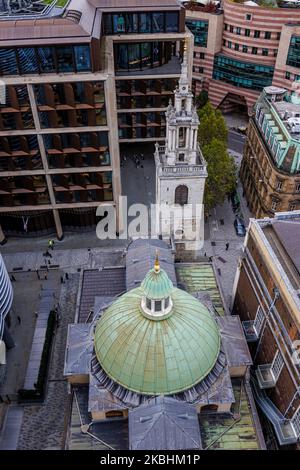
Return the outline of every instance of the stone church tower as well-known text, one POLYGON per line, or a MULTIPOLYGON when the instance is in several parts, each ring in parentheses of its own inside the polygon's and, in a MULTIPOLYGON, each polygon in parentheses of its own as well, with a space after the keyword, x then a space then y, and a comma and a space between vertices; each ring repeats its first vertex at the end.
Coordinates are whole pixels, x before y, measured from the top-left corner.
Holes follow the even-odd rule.
POLYGON ((174 106, 170 103, 166 112, 166 135, 165 146, 160 146, 157 142, 155 152, 156 174, 156 203, 161 207, 171 207, 178 204, 184 209, 187 204, 193 206, 193 213, 184 213, 178 218, 177 211, 175 217, 169 216, 167 212, 157 211, 156 223, 157 233, 166 239, 170 233, 178 249, 196 250, 201 248, 203 241, 201 234, 200 226, 204 221, 204 210, 196 212, 196 205, 202 205, 205 182, 207 175, 206 164, 203 158, 197 139, 199 120, 196 109, 193 104, 193 95, 190 89, 188 76, 186 54, 185 49, 179 82, 174 94, 174 106), (197 232, 194 241, 190 236, 191 230, 197 232), (181 225, 185 228, 189 230, 182 230, 181 225))

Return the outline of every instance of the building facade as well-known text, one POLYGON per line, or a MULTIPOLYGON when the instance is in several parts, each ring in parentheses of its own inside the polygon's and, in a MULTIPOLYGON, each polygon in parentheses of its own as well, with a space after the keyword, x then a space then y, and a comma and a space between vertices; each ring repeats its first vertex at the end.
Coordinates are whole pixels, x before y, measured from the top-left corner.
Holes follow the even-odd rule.
POLYGON ((186 4, 186 25, 194 33, 194 47, 193 78, 196 95, 202 90, 206 90, 213 105, 227 112, 243 107, 251 114, 254 105, 263 87, 273 85, 291 89, 292 82, 299 77, 300 51, 299 45, 300 39, 299 33, 300 8, 288 8, 284 2, 279 8, 275 0, 273 7, 267 8, 247 1, 243 2, 224 0, 219 7, 206 6, 202 7, 192 2, 186 4))
POLYGON ((180 57, 184 40, 188 43, 188 72, 191 79, 193 47, 192 35, 185 31, 184 8, 175 0, 168 0, 162 7, 159 1, 110 3, 100 0, 72 0, 57 8, 54 3, 42 6, 34 4, 30 10, 20 1, 17 9, 3 11, 0 17, 1 38, 0 47, 0 73, 2 82, 6 89, 6 96, 0 107, 0 207, 1 219, 0 242, 5 241, 5 236, 11 234, 41 234, 56 230, 57 238, 62 238, 64 229, 81 229, 96 224, 96 208, 100 205, 117 205, 121 190, 119 148, 121 142, 154 141, 165 138, 165 111, 180 73, 180 57))
POLYGON ((205 183, 207 175, 206 165, 198 141, 198 134, 199 120, 197 112, 193 104, 193 95, 190 89, 187 68, 187 58, 185 49, 181 74, 178 85, 174 93, 174 107, 170 102, 166 114, 166 139, 164 147, 156 144, 155 160, 156 168, 156 204, 160 214, 157 214, 158 234, 168 239, 171 235, 177 246, 189 250, 196 250, 203 246, 203 236, 201 240, 201 229, 204 223, 204 212, 202 207, 205 183), (180 206, 182 210, 175 214, 168 210, 176 207, 180 206), (187 212, 187 205, 191 210, 187 212), (163 208, 167 209, 165 215, 163 208))
POLYGON ((285 89, 272 86, 264 89, 254 108, 254 114, 249 122, 240 175, 245 195, 250 209, 255 217, 273 216, 276 211, 290 211, 300 209, 300 114, 300 104, 297 92, 289 93, 285 89))
POLYGON ((253 390, 259 407, 272 426, 279 446, 289 445, 299 449, 300 429, 300 371, 299 350, 300 328, 300 301, 299 297, 300 279, 299 255, 300 251, 300 211, 277 213, 275 217, 257 220, 251 219, 238 268, 234 286, 232 313, 240 315, 254 362, 252 380, 253 390))

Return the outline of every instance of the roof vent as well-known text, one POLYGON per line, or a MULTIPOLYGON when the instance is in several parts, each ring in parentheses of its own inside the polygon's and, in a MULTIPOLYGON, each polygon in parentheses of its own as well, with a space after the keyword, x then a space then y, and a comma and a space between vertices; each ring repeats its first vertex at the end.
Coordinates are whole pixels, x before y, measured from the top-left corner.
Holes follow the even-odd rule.
POLYGON ((71 20, 76 23, 79 23, 82 15, 82 12, 80 12, 76 10, 67 10, 64 16, 66 18, 71 20))

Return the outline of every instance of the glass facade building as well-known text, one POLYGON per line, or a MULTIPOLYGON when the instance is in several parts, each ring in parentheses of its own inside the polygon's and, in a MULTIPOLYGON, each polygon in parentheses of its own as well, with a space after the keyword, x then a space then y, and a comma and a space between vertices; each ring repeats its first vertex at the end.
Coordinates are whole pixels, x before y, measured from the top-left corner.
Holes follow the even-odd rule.
POLYGON ((271 85, 274 71, 274 66, 268 66, 246 62, 231 58, 221 55, 217 55, 214 60, 213 79, 223 81, 232 84, 237 87, 247 88, 253 90, 261 90, 265 87, 271 85))

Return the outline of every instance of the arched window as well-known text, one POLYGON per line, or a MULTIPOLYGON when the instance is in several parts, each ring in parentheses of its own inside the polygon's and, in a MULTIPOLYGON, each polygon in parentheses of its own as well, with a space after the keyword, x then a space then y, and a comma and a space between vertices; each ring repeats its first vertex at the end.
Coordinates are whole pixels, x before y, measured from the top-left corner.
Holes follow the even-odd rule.
POLYGON ((175 204, 178 204, 182 206, 188 203, 188 190, 187 186, 183 185, 178 185, 175 191, 175 204))

